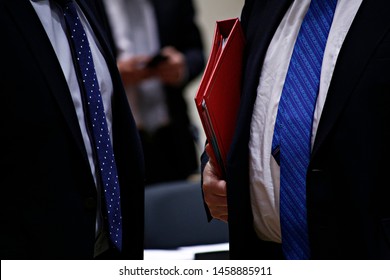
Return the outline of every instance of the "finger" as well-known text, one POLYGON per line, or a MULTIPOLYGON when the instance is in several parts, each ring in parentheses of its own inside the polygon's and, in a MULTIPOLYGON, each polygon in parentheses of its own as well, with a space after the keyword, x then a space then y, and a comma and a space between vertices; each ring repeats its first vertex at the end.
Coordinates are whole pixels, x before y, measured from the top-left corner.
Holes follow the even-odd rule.
POLYGON ((218 217, 214 217, 214 218, 222 221, 227 223, 228 221, 228 215, 227 214, 225 215, 221 215, 218 217))
POLYGON ((216 219, 221 220, 225 222, 229 221, 228 220, 228 208, 226 207, 215 207, 210 209, 209 208, 211 216, 216 219))
POLYGON ((226 183, 224 180, 220 180, 215 177, 214 178, 213 180, 212 178, 204 180, 203 185, 203 191, 209 195, 212 196, 217 196, 222 198, 226 198, 227 196, 226 183))
POLYGON ((227 207, 227 194, 226 181, 219 179, 214 173, 211 164, 207 163, 204 171, 203 178, 203 184, 202 186, 204 195, 204 199, 209 208, 218 207, 227 207))

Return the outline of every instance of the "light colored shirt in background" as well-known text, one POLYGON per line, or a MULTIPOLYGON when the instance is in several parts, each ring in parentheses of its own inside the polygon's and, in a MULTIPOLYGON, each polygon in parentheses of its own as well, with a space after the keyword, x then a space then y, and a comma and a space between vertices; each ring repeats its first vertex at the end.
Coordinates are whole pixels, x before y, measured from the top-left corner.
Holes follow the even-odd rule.
MULTIPOLYGON (((108 16, 113 32, 113 36, 116 43, 118 54, 118 61, 125 60, 137 55, 147 55, 152 56, 159 52, 160 48, 158 27, 156 18, 152 4, 147 0, 104 0, 108 16)), ((153 132, 160 127, 169 123, 169 115, 163 86, 158 78, 151 78, 141 82, 137 85, 125 85, 126 92, 137 126, 149 132, 153 132)))

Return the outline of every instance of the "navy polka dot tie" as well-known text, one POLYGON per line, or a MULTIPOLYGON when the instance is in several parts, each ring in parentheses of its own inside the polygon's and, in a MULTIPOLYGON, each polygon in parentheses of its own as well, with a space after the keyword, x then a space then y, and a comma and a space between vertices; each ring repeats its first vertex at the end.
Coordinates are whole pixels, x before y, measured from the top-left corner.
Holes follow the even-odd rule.
POLYGON ((100 181, 104 191, 105 206, 109 237, 115 247, 120 251, 122 247, 122 221, 120 199, 120 191, 115 160, 107 124, 103 103, 89 43, 86 33, 79 18, 75 5, 72 0, 56 0, 61 5, 67 28, 69 41, 75 60, 75 66, 78 76, 81 90, 83 94, 84 107, 87 112, 87 118, 88 126, 91 131, 91 135, 100 176, 100 181))
POLYGON ((272 145, 272 154, 280 166, 280 214, 282 238, 282 246, 284 254, 287 259, 310 259, 310 251, 307 222, 306 199, 306 175, 311 153, 311 135, 313 116, 319 87, 322 62, 328 35, 332 22, 337 0, 312 0, 309 8, 301 26, 293 51, 279 104, 272 145))

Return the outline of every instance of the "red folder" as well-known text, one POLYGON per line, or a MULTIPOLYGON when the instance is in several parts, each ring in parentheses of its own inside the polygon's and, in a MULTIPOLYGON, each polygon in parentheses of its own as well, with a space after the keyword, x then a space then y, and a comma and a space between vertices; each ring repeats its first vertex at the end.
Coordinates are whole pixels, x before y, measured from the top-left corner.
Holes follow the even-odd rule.
POLYGON ((216 26, 214 36, 212 49, 195 98, 196 105, 208 143, 211 145, 214 154, 210 155, 218 165, 218 171, 220 176, 225 177, 226 173, 226 164, 227 156, 232 140, 236 124, 240 100, 243 50, 244 50, 245 41, 241 26, 238 18, 216 21, 216 26))

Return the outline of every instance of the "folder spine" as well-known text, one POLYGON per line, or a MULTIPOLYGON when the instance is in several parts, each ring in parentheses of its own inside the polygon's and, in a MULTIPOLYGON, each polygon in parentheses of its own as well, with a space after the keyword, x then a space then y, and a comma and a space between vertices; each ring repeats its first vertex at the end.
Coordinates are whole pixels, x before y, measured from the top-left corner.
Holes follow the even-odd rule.
POLYGON ((223 160, 218 143, 215 131, 213 127, 210 115, 207 108, 207 104, 206 104, 205 100, 202 100, 202 112, 205 129, 205 133, 206 133, 213 150, 215 158, 218 164, 218 168, 220 172, 223 177, 225 176, 225 168, 223 160))

